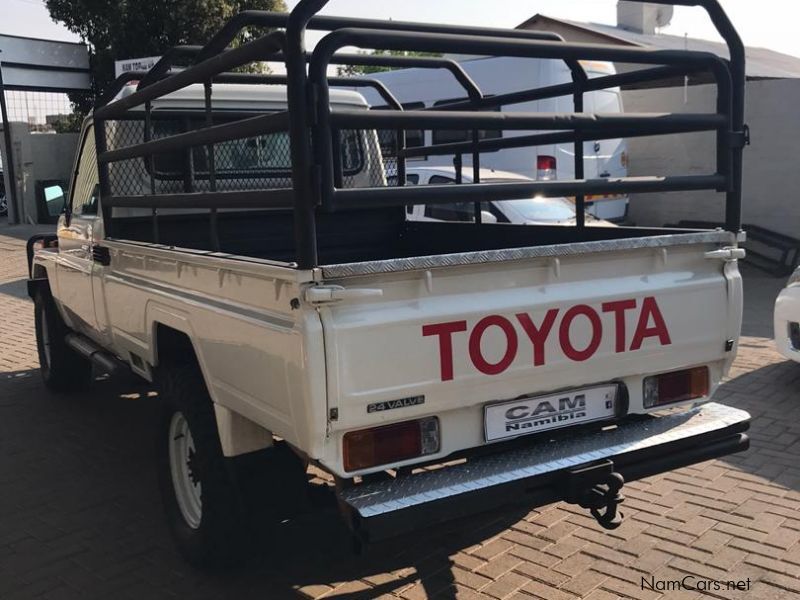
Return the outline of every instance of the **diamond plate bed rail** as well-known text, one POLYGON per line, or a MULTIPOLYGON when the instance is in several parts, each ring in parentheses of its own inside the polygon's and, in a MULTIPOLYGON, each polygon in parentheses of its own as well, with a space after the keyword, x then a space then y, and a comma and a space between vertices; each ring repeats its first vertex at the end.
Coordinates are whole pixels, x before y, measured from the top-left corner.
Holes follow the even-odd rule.
POLYGON ((334 279, 399 272, 426 270, 431 269, 542 258, 566 257, 591 253, 629 251, 644 248, 665 248, 697 244, 736 244, 737 236, 727 231, 716 230, 690 233, 667 234, 658 236, 627 238, 586 242, 563 243, 530 247, 501 249, 416 257, 331 265, 321 267, 324 279, 334 279))

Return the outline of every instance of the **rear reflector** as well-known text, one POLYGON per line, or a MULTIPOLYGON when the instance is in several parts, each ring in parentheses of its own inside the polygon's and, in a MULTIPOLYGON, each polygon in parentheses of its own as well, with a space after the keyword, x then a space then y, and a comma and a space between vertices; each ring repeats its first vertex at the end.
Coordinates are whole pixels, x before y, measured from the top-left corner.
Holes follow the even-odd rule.
POLYGON ((644 408, 651 408, 706 397, 709 393, 709 372, 706 366, 644 378, 644 408))
POLYGON ((382 465, 386 465, 437 453, 440 448, 439 419, 435 417, 428 418, 350 432, 344 435, 343 444, 344 467, 346 471, 351 472, 382 465))
POLYGON ((557 162, 555 156, 539 155, 537 158, 537 179, 541 181, 552 180, 557 179, 557 162))

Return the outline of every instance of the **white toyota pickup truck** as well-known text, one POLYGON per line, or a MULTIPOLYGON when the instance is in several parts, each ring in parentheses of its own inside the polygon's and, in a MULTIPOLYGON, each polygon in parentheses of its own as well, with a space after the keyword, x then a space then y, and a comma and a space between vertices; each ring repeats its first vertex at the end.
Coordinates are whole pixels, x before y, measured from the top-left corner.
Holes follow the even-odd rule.
POLYGON ((738 270, 742 151, 746 138, 743 116, 743 59, 738 38, 715 0, 700 0, 731 47, 731 62, 709 54, 570 44, 546 33, 314 16, 325 0, 302 0, 291 15, 249 11, 238 16, 203 48, 175 48, 148 73, 128 75, 84 124, 73 178, 56 234, 30 239, 30 294, 34 301, 41 374, 51 390, 73 393, 89 383, 93 372, 127 369, 156 386, 165 415, 158 436, 158 465, 166 511, 178 546, 192 563, 211 567, 243 557, 252 512, 283 496, 307 492, 309 466, 328 472, 339 506, 358 539, 366 542, 512 502, 532 507, 564 499, 589 509, 603 528, 619 526, 622 483, 746 449, 749 414, 710 400, 736 356, 742 309, 742 286, 738 270), (717 140, 718 172, 702 175, 668 174, 614 180, 581 178, 583 141, 682 132, 706 132, 717 140), (582 217, 585 195, 709 189, 725 197, 727 228, 714 231, 587 227, 582 217), (718 112, 709 114, 583 114, 581 95, 587 91, 707 70, 719 87, 718 112), (347 47, 548 58, 567 61, 575 80, 567 85, 486 96, 446 58, 336 53, 347 47), (464 84, 467 100, 429 110, 404 110, 386 87, 372 80, 328 77, 328 64, 348 62, 444 69, 464 84), (500 148, 574 141, 577 180, 480 183, 480 155, 500 148), (478 177, 453 186, 405 186, 406 130, 419 129, 472 130, 472 142, 429 146, 430 154, 452 154, 478 177), (480 202, 529 198, 575 196, 579 218, 574 227, 481 223, 480 202), (476 206, 475 223, 407 222, 406 205, 464 203, 476 206), (565 94, 574 95, 574 114, 499 113, 496 106, 565 94), (582 75, 580 59, 643 64, 637 72, 590 79, 582 75), (269 59, 285 61, 287 75, 252 75, 232 71, 244 65, 269 59), (394 110, 371 110, 359 94, 331 87, 373 86, 394 110), (270 27, 272 32, 231 50, 225 48, 244 26, 270 27), (302 42, 306 28, 328 31, 310 54, 302 42), (542 131, 536 135, 482 137, 483 131, 542 131), (387 165, 400 176, 387 186, 387 165))

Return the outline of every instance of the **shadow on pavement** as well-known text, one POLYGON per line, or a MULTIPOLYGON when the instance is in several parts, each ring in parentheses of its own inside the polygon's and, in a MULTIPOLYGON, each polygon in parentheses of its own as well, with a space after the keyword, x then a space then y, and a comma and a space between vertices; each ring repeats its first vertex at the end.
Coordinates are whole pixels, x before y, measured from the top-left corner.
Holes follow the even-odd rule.
POLYGON ((28 224, 12 225, 8 224, 7 217, 0 217, 0 236, 13 238, 19 240, 26 241, 34 235, 42 233, 55 233, 56 229, 56 225, 32 225, 28 224))
POLYGON ((130 379, 124 382, 98 381, 88 393, 62 397, 46 392, 35 370, 0 375, 0 508, 0 545, 9 544, 14 551, 10 556, 0 555, 0 597, 5 597, 12 581, 34 580, 44 569, 53 569, 53 561, 65 563, 65 581, 80 574, 84 592, 112 594, 115 582, 130 595, 132 588, 141 592, 139 597, 158 597, 133 584, 143 578, 147 585, 188 598, 297 598, 300 588, 368 579, 374 587, 360 589, 350 586, 327 597, 371 599, 421 580, 426 597, 455 598, 452 555, 501 533, 525 517, 530 510, 520 508, 458 521, 369 547, 360 555, 353 550, 352 537, 334 509, 316 512, 285 523, 260 542, 264 552, 245 567, 225 574, 206 575, 193 572, 175 551, 162 513, 155 471, 155 431, 158 410, 157 399, 148 387, 130 379))
MULTIPOLYGON (((0 296, 7 296, 19 299, 28 299, 27 284, 27 279, 20 279, 12 281, 8 281, 0 284, 0 296)), ((0 298, 0 302, 2 302, 2 298, 0 298)))
MULTIPOLYGON (((789 360, 776 361, 771 364, 736 374, 721 386, 714 398, 716 401, 748 411, 752 417, 750 433, 751 445, 749 451, 719 459, 740 471, 764 479, 766 484, 800 491, 800 394, 800 364, 789 360)), ((746 339, 741 341, 739 350, 753 353, 774 351, 772 339, 746 339)))
POLYGON ((787 282, 785 277, 777 278, 743 262, 740 266, 743 280, 744 298, 744 310, 742 326, 742 336, 748 336, 766 338, 773 338, 773 309, 776 298, 787 282))

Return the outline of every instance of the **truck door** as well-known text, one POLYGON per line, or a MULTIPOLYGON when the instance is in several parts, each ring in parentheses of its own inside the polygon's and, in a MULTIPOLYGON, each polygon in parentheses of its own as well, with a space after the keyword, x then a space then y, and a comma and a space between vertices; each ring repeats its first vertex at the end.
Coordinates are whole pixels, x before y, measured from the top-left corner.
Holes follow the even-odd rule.
POLYGON ((73 329, 92 337, 96 337, 97 325, 95 314, 92 280, 93 265, 92 240, 95 226, 98 219, 99 184, 93 128, 89 126, 83 131, 81 144, 69 192, 69 211, 60 217, 57 230, 59 245, 59 258, 57 264, 59 300, 73 329))

